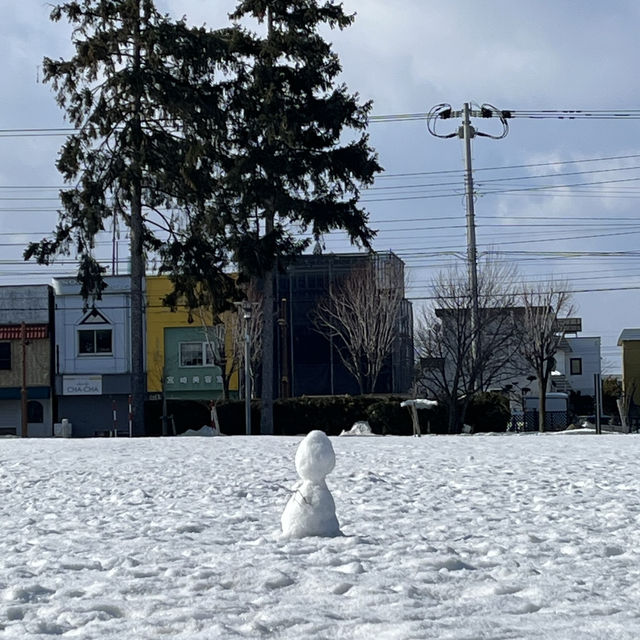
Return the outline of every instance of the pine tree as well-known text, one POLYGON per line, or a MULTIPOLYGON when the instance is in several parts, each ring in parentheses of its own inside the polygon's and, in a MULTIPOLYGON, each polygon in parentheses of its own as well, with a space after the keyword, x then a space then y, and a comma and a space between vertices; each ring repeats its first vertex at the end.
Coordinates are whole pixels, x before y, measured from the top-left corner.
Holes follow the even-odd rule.
POLYGON ((341 67, 338 57, 318 32, 322 26, 343 29, 353 22, 354 17, 345 14, 340 4, 315 0, 242 0, 230 18, 237 21, 253 18, 267 28, 262 36, 236 24, 231 47, 242 63, 235 76, 236 89, 232 93, 230 101, 232 154, 220 159, 225 203, 234 224, 228 228, 229 238, 241 273, 248 277, 260 277, 264 284, 264 304, 261 433, 274 433, 272 412, 274 348, 273 322, 274 306, 273 284, 275 271, 325 233, 337 229, 345 230, 352 242, 368 248, 375 233, 368 227, 368 215, 358 202, 360 188, 370 184, 381 169, 365 132, 372 103, 364 103, 337 80, 341 67))
MULTIPOLYGON (((44 77, 55 89, 58 103, 77 132, 67 138, 56 164, 69 188, 62 191, 58 225, 52 237, 30 245, 25 252, 25 259, 35 258, 40 264, 48 264, 61 254, 75 253, 79 261, 78 278, 84 300, 99 299, 104 288, 103 270, 94 256, 95 238, 109 220, 118 216, 130 227, 131 257, 132 391, 135 434, 144 433, 143 304, 142 290, 146 253, 162 249, 164 239, 171 244, 183 242, 189 252, 194 222, 204 215, 215 172, 215 159, 225 144, 224 74, 230 72, 232 66, 227 55, 229 33, 188 27, 184 20, 174 22, 157 11, 152 0, 75 0, 56 4, 50 15, 53 22, 66 18, 73 26, 74 56, 67 60, 44 59, 44 77), (167 215, 166 210, 180 211, 182 215, 167 215)), ((208 252, 210 280, 224 281, 225 254, 212 249, 208 252)), ((210 224, 209 233, 218 233, 210 224)))
POLYGON ((321 26, 344 29, 354 21, 337 3, 306 0, 241 0, 231 19, 253 18, 268 26, 262 37, 238 25, 215 31, 188 28, 184 21, 173 22, 157 12, 152 0, 74 0, 56 5, 50 17, 56 21, 66 17, 74 26, 75 55, 69 60, 44 60, 45 80, 52 83, 59 103, 77 132, 69 137, 61 151, 57 166, 71 187, 61 192, 62 208, 54 237, 30 245, 24 255, 44 264, 73 251, 79 257, 79 278, 84 298, 99 298, 104 287, 102 270, 94 256, 95 236, 110 218, 121 217, 130 226, 132 274, 132 380, 137 434, 143 430, 142 280, 145 254, 155 251, 174 282, 175 292, 197 307, 200 290, 221 310, 234 289, 225 269, 233 258, 244 278, 261 278, 264 284, 263 374, 262 379, 263 433, 272 433, 273 355, 273 271, 332 229, 344 229, 352 241, 369 249, 373 235, 366 213, 358 203, 360 187, 369 185, 380 168, 365 131, 371 106, 337 82, 341 64, 329 44, 317 32, 321 26))

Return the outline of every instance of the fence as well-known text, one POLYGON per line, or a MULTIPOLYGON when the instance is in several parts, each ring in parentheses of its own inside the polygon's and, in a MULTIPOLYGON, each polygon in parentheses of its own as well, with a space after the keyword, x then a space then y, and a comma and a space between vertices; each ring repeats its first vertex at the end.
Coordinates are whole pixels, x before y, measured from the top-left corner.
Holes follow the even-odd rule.
MULTIPOLYGON (((511 422, 507 431, 522 432, 527 432, 538 431, 539 427, 538 422, 539 418, 537 410, 527 410, 524 414, 520 412, 512 414, 511 422)), ((568 415, 566 411, 547 411, 545 415, 545 431, 561 431, 567 428, 568 424, 568 415)))

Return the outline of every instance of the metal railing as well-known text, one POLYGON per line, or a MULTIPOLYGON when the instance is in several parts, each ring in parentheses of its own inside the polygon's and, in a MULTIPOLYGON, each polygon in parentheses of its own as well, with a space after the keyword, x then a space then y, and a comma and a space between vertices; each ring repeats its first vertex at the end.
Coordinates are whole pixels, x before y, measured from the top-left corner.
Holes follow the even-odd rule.
MULTIPOLYGON (((539 427, 538 422, 538 412, 534 410, 518 414, 512 415, 508 430, 514 432, 529 432, 538 431, 539 427)), ((560 431, 566 429, 568 425, 568 415, 566 411, 547 411, 545 417, 545 431, 560 431)))

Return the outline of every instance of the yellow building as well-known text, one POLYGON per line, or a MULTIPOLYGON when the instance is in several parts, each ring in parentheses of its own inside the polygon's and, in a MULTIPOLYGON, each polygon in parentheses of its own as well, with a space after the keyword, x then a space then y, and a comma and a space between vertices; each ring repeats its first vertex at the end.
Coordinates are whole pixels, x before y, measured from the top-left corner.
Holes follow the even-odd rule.
MULTIPOLYGON (((147 391, 152 394, 165 392, 167 399, 183 399, 216 400, 223 396, 223 373, 220 364, 220 350, 230 354, 232 331, 224 329, 232 325, 232 313, 223 314, 223 323, 214 323, 211 312, 205 309, 197 309, 190 314, 184 307, 173 311, 163 304, 163 298, 172 291, 172 284, 166 276, 147 276, 146 280, 147 310, 146 350, 147 354, 147 391), (220 349, 220 341, 224 348, 220 349)), ((237 397, 237 374, 233 371, 234 365, 232 358, 227 358, 226 375, 229 380, 229 392, 232 397, 237 397)))
POLYGON ((640 329, 624 329, 621 334, 618 340, 618 346, 622 346, 622 378, 624 393, 632 396, 634 403, 640 407, 640 329))

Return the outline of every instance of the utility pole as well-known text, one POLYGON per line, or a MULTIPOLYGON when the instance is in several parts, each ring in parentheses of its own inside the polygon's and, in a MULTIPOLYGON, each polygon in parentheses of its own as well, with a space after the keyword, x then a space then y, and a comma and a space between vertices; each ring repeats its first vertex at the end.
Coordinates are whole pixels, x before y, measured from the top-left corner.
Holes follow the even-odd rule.
POLYGON ((468 279, 471 299, 471 322, 472 356, 474 368, 480 353, 480 343, 481 337, 478 329, 479 305, 477 265, 477 248, 475 228, 474 192, 471 148, 471 141, 476 135, 496 139, 501 139, 507 136, 509 130, 507 119, 511 117, 511 113, 507 111, 501 111, 490 105, 484 104, 478 109, 473 109, 470 103, 464 103, 462 111, 453 111, 450 104, 439 104, 432 108, 428 114, 427 125, 429 132, 436 137, 443 138, 449 138, 458 137, 464 141, 466 225, 468 279), (501 134, 497 135, 477 131, 471 124, 471 117, 480 117, 485 118, 498 117, 502 124, 503 130, 501 134), (436 131, 436 119, 448 119, 453 117, 462 118, 462 124, 456 132, 441 134, 436 131))
POLYGON ((602 382, 600 373, 596 373, 594 376, 594 397, 595 429, 597 435, 602 433, 601 413, 602 401, 602 382))
POLYGON ((475 215, 471 147, 471 140, 475 135, 475 131, 470 122, 470 107, 468 102, 463 105, 463 123, 457 135, 464 140, 465 156, 465 192, 466 214, 467 250, 468 274, 472 302, 471 315, 472 343, 472 357, 475 364, 480 351, 480 337, 478 331, 479 304, 478 299, 477 258, 477 249, 475 229, 475 215))
POLYGON ((28 437, 28 400, 27 377, 27 370, 26 347, 27 343, 26 336, 26 326, 23 321, 21 324, 21 343, 22 365, 21 403, 21 437, 25 438, 28 437))

